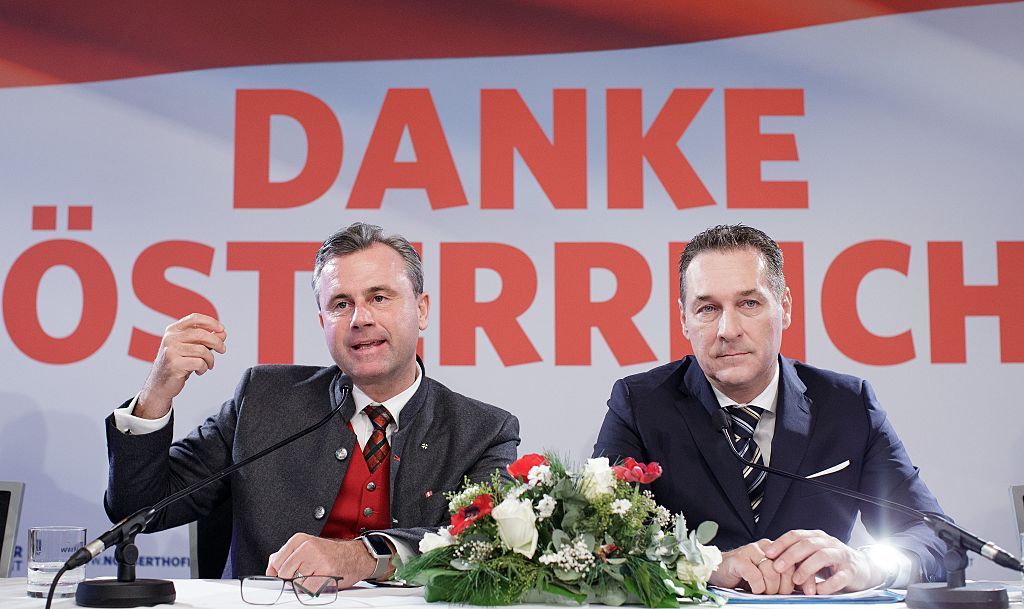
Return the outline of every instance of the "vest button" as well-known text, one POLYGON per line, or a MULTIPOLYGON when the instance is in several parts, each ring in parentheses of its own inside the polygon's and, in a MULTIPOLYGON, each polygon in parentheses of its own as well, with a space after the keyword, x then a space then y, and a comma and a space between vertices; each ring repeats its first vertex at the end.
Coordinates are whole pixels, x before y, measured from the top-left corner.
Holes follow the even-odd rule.
POLYGON ((368 529, 365 527, 360 527, 359 531, 361 535, 362 534, 365 533, 368 529))
POLYGON ((367 484, 366 489, 368 491, 374 491, 376 488, 376 483, 371 481, 367 484))
POLYGON ((363 513, 364 517, 371 517, 373 514, 373 509, 369 507, 365 507, 362 513, 363 513))
POLYGON ((323 519, 326 513, 325 507, 321 506, 317 506, 313 512, 314 518, 318 520, 323 519))
POLYGON ((348 457, 348 450, 345 448, 339 448, 335 453, 336 460, 343 461, 348 457))

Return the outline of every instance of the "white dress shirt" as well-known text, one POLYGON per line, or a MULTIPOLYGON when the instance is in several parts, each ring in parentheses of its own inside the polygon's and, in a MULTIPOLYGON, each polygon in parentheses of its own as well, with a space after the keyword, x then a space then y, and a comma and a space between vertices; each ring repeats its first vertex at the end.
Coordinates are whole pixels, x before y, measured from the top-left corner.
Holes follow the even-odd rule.
POLYGON ((772 379, 763 391, 751 401, 745 404, 741 404, 727 396, 712 385, 713 390, 720 406, 724 407, 735 406, 757 406, 761 411, 761 416, 754 431, 753 440, 759 448, 765 465, 768 466, 770 462, 772 441, 774 436, 775 418, 777 403, 780 372, 780 366, 776 363, 775 372, 772 379))

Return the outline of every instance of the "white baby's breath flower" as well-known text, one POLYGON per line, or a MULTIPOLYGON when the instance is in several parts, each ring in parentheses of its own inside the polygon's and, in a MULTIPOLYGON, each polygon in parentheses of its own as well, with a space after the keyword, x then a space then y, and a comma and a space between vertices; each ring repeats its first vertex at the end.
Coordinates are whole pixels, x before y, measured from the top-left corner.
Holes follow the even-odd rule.
POLYGON ((626 499, 617 499, 612 502, 610 507, 612 514, 620 515, 625 515, 631 507, 632 505, 630 501, 626 499))
POLYGON ((556 499, 546 494, 538 501, 537 505, 538 519, 542 520, 550 517, 553 513, 557 505, 556 499))
POLYGON ((672 515, 668 509, 660 505, 655 508, 654 515, 654 521, 657 526, 661 528, 667 527, 671 523, 672 515))
POLYGON ((471 503, 476 497, 482 493, 483 489, 478 485, 470 485, 450 500, 449 505, 449 511, 454 512, 460 508, 471 503))

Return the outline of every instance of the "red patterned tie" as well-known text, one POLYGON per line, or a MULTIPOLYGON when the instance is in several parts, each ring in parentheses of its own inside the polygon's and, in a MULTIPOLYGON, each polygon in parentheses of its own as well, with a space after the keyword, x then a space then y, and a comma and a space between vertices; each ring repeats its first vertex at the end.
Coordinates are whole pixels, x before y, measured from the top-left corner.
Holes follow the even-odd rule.
POLYGON ((390 448, 386 435, 386 428, 393 420, 392 416, 384 406, 379 404, 370 404, 363 409, 366 414, 370 419, 374 429, 364 447, 363 454, 369 470, 372 474, 390 455, 390 448))

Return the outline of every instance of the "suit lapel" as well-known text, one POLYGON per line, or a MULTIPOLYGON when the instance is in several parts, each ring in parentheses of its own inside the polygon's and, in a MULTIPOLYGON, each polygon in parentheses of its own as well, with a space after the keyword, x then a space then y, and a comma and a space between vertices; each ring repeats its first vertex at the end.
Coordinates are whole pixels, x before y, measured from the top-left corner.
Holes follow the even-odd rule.
MULTIPOLYGON (((772 468, 794 473, 798 471, 807 449, 812 428, 811 401, 805 394, 806 387, 797 374, 790 360, 780 357, 780 380, 770 464, 772 468)), ((775 475, 768 475, 757 531, 760 535, 767 530, 790 486, 791 480, 775 475)))
MULTIPOLYGON (((408 497, 407 493, 402 493, 399 486, 410 474, 399 477, 399 473, 403 468, 403 458, 415 474, 417 466, 417 451, 412 450, 423 442, 432 425, 433 409, 427 407, 431 390, 431 381, 425 375, 425 370, 419 387, 404 407, 399 416, 398 431, 391 437, 391 448, 392 452, 389 475, 391 499, 391 514, 393 520, 397 520, 402 507, 409 501, 396 501, 396 498, 408 497), (413 447, 407 451, 406 446, 413 447)), ((431 466, 440 466, 436 463, 431 466)))
POLYGON ((694 360, 689 365, 679 389, 683 394, 682 399, 676 400, 676 407, 686 421, 689 430, 706 463, 711 470, 740 521, 744 524, 749 535, 753 536, 754 530, 753 514, 742 476, 740 464, 732 453, 720 431, 714 428, 709 414, 720 406, 703 372, 694 360), (696 408, 694 401, 701 406, 696 408))

